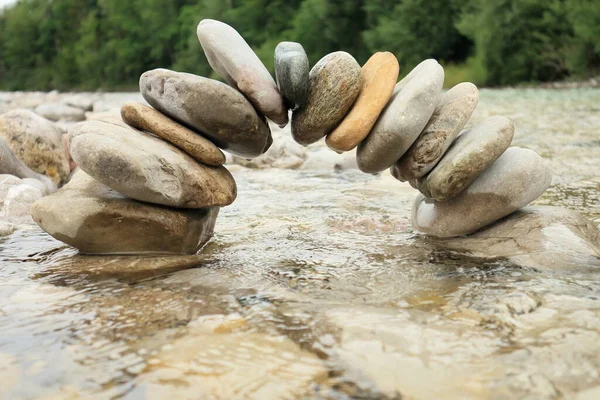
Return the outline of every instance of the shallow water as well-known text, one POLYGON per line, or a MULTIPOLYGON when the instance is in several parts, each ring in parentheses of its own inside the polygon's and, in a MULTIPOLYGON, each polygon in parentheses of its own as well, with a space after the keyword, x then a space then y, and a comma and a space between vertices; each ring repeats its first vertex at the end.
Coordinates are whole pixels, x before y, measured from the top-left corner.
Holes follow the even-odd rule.
MULTIPOLYGON (((83 257, 32 226, 0 240, 0 399, 58 398, 121 398, 284 399, 393 399, 406 398, 427 399, 600 398, 600 276, 594 268, 578 268, 577 262, 559 269, 525 268, 506 258, 479 258, 440 247, 412 232, 408 215, 416 191, 385 174, 375 177, 353 170, 341 171, 251 170, 232 165, 240 193, 236 203, 220 212, 216 235, 199 256, 159 258, 83 257)), ((536 204, 563 206, 581 212, 600 226, 600 90, 514 90, 483 90, 472 124, 499 113, 512 118, 517 126, 514 144, 534 149, 550 160, 555 176, 554 185, 536 204)))

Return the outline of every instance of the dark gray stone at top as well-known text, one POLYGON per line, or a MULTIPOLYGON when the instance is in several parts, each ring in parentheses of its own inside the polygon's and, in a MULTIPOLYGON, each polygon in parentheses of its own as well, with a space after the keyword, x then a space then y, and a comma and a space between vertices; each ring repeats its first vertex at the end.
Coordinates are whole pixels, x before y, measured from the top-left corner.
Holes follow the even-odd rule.
POLYGON ((305 105, 307 101, 308 93, 309 69, 309 62, 305 51, 301 44, 294 42, 280 42, 275 49, 275 72, 277 85, 286 102, 287 108, 292 110, 305 105))

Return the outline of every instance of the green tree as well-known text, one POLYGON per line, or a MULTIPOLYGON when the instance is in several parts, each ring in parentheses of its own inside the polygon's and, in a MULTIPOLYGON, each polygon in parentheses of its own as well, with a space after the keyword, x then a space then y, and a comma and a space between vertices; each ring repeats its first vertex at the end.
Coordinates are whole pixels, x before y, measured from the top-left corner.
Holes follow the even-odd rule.
POLYGON ((477 55, 486 70, 487 83, 505 85, 528 81, 547 81, 565 77, 568 73, 566 54, 572 30, 567 18, 565 0, 471 0, 465 8, 458 24, 459 30, 475 42, 477 55))
POLYGON ((460 10, 456 1, 440 0, 404 0, 397 2, 387 2, 380 0, 369 0, 365 6, 370 27, 363 32, 364 38, 367 45, 372 52, 385 50, 393 52, 399 60, 402 69, 406 72, 425 59, 434 58, 440 61, 463 61, 469 53, 471 46, 470 41, 458 31, 454 25, 457 16, 460 10))

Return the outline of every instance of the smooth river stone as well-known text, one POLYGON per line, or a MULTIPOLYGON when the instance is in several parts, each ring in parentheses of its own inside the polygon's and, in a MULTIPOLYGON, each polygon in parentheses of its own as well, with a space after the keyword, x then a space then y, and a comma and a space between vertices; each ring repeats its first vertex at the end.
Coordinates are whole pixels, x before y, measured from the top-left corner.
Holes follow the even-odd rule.
POLYGON ((431 235, 441 237, 451 237, 464 235, 472 233, 510 214, 537 199, 550 185, 552 181, 552 174, 545 160, 532 150, 514 147, 507 150, 465 190, 457 198, 444 202, 438 202, 419 194, 413 205, 412 214, 412 225, 416 230, 431 235))
POLYGON ((200 164, 178 148, 160 139, 134 129, 99 121, 87 121, 77 125, 69 132, 71 154, 81 169, 94 178, 109 187, 134 199, 167 206, 185 208, 199 208, 230 205, 235 199, 237 194, 235 181, 227 169, 223 167, 211 167, 200 164))
POLYGON ((40 183, 41 187, 40 188, 44 194, 55 192, 57 188, 53 181, 47 176, 34 172, 14 155, 4 140, 0 138, 0 174, 8 174, 23 179, 34 180, 40 183))
POLYGON ((432 117, 424 130, 410 148, 391 169, 392 175, 402 182, 420 178, 432 170, 439 161, 469 120, 478 102, 479 95, 477 87, 471 83, 464 82, 457 85, 442 95, 432 117))
POLYGON ((309 79, 308 100, 306 106, 294 111, 292 119, 292 135, 297 142, 303 145, 308 145, 317 141, 332 131, 344 117, 352 106, 362 87, 361 68, 354 58, 346 52, 338 51, 324 57, 310 70, 309 79))
POLYGON ((239 33, 232 27, 222 22, 209 19, 204 19, 198 24, 197 35, 211 67, 232 86, 238 89, 245 94, 260 112, 283 128, 288 122, 288 114, 284 99, 278 89, 275 81, 262 62, 239 33))
POLYGON ((403 79, 396 86, 392 98, 382 113, 368 136, 358 147, 357 154, 358 167, 365 173, 378 173, 392 166, 411 146, 425 127, 434 112, 444 80, 444 70, 434 59, 424 61, 416 67, 403 79))
POLYGON ((412 182, 414 187, 427 197, 439 201, 446 201, 457 196, 466 188, 502 154, 510 145, 514 132, 514 125, 510 119, 500 116, 494 116, 484 121, 472 129, 464 133, 458 137, 436 167, 427 175, 420 179, 412 182))
POLYGON ((53 195, 47 196, 35 202, 32 208, 33 219, 41 228, 55 238, 86 253, 95 254, 144 254, 148 253, 167 254, 195 254, 211 238, 219 208, 187 209, 173 209, 135 201, 107 187, 83 172, 79 170, 67 185, 53 195))
POLYGON ((174 121, 158 111, 141 103, 133 102, 125 103, 121 108, 121 115, 124 122, 134 127, 151 133, 169 142, 184 151, 198 161, 206 165, 219 166, 225 164, 225 156, 218 147, 207 139, 174 121))
POLYGON ((326 141, 328 147, 339 152, 350 151, 359 145, 370 132, 392 95, 399 76, 399 65, 395 56, 388 52, 378 52, 373 55, 362 68, 363 83, 361 91, 353 106, 340 125, 327 136, 326 141))
POLYGON ((70 175, 70 169, 69 160, 62 143, 62 132, 50 121, 28 110, 12 110, 0 116, 0 138, 4 140, 13 154, 33 171, 48 176, 57 185, 64 183, 70 175))
POLYGON ((155 69, 144 73, 140 79, 140 90, 145 100, 153 107, 167 116, 184 124, 196 130, 219 147, 235 155, 247 158, 253 158, 265 152, 272 143, 269 127, 263 117, 258 114, 250 102, 240 93, 230 86, 214 80, 185 73, 180 73, 164 69, 155 69))
POLYGON ((278 88, 285 99, 287 108, 292 109, 305 106, 308 96, 309 66, 309 61, 305 51, 301 44, 293 42, 280 42, 275 49, 274 61, 276 80, 278 88))

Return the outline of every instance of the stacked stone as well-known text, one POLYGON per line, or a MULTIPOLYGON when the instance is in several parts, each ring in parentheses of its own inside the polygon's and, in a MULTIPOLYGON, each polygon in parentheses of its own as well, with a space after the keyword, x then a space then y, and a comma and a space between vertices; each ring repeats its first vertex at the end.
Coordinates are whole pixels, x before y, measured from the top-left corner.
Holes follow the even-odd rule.
POLYGON ((229 84, 198 76, 161 69, 145 72, 140 79, 140 91, 151 107, 137 103, 123 104, 121 111, 122 120, 89 121, 78 124, 69 133, 69 147, 74 160, 81 169, 66 186, 53 195, 37 201, 32 208, 33 219, 51 235, 85 253, 103 254, 150 253, 196 253, 212 235, 219 208, 231 204, 236 198, 236 184, 228 170, 224 167, 225 157, 220 149, 245 158, 252 158, 264 153, 273 143, 265 115, 282 126, 288 123, 287 108, 273 78, 244 40, 233 28, 219 22, 207 20, 198 25, 198 34, 211 65, 229 84))
MULTIPOLYGON (((295 106, 292 122, 292 135, 299 144, 307 145, 326 137, 326 143, 333 150, 341 152, 357 149, 357 164, 364 173, 377 173, 391 167, 392 175, 401 181, 407 181, 421 192, 413 207, 412 224, 417 230, 434 236, 449 237, 470 234, 510 214, 538 198, 552 183, 552 174, 543 159, 532 150, 510 147, 515 127, 507 117, 492 117, 470 130, 461 133, 476 107, 479 97, 477 88, 471 83, 460 83, 442 95, 445 70, 434 60, 423 61, 397 84, 399 69, 397 59, 391 53, 377 53, 361 68, 350 54, 337 51, 324 57, 310 71, 307 78, 308 95, 305 101, 289 101, 295 106)), ((280 44, 275 53, 275 67, 279 85, 285 95, 300 87, 300 77, 309 68, 299 61, 305 57, 298 45, 280 44), (290 75, 297 80, 289 85, 290 75)))
POLYGON ((389 52, 375 53, 362 68, 350 54, 339 51, 325 56, 310 71, 308 59, 300 43, 280 42, 275 51, 276 81, 238 32, 220 21, 202 20, 196 33, 212 68, 228 83, 159 68, 145 73, 140 78, 140 92, 151 107, 136 103, 125 104, 121 109, 122 120, 90 121, 79 124, 69 132, 71 154, 81 170, 62 190, 35 203, 32 216, 49 234, 87 253, 195 253, 211 237, 219 207, 233 203, 237 189, 232 176, 222 165, 226 159, 219 148, 246 159, 258 156, 267 151, 273 142, 266 117, 282 127, 288 123, 288 110, 292 110, 291 133, 296 142, 306 146, 325 137, 328 146, 339 153, 357 148, 357 166, 366 173, 377 173, 389 168, 397 179, 409 182, 422 193, 413 206, 413 227, 425 233, 440 236, 454 236, 472 233, 532 202, 551 184, 551 175, 542 158, 530 150, 509 147, 515 129, 509 119, 496 116, 461 134, 478 101, 478 90, 472 83, 461 83, 442 95, 444 69, 434 60, 423 61, 398 83, 399 67, 397 59, 389 52))
MULTIPOLYGON (((551 185, 552 175, 545 161, 533 151, 510 146, 514 131, 513 123, 506 117, 492 117, 470 130, 461 133, 478 103, 478 89, 471 83, 460 83, 442 95, 445 70, 434 60, 424 60, 397 84, 399 69, 397 59, 390 53, 375 53, 361 69, 353 57, 344 52, 335 52, 324 57, 311 70, 308 76, 308 95, 305 103, 295 103, 292 122, 292 135, 299 144, 308 145, 326 137, 326 143, 333 150, 341 152, 357 149, 357 164, 364 173, 377 173, 391 167, 392 175, 401 181, 407 181, 422 193, 415 201, 412 214, 413 228, 433 236, 448 237, 470 234, 510 214, 538 198, 551 185)), ((292 67, 290 52, 297 54, 301 48, 285 45, 289 52, 275 52, 277 76, 298 76, 304 72, 304 66, 297 68, 296 74, 286 71, 292 67)), ((283 89, 285 82, 277 82, 283 89)))

